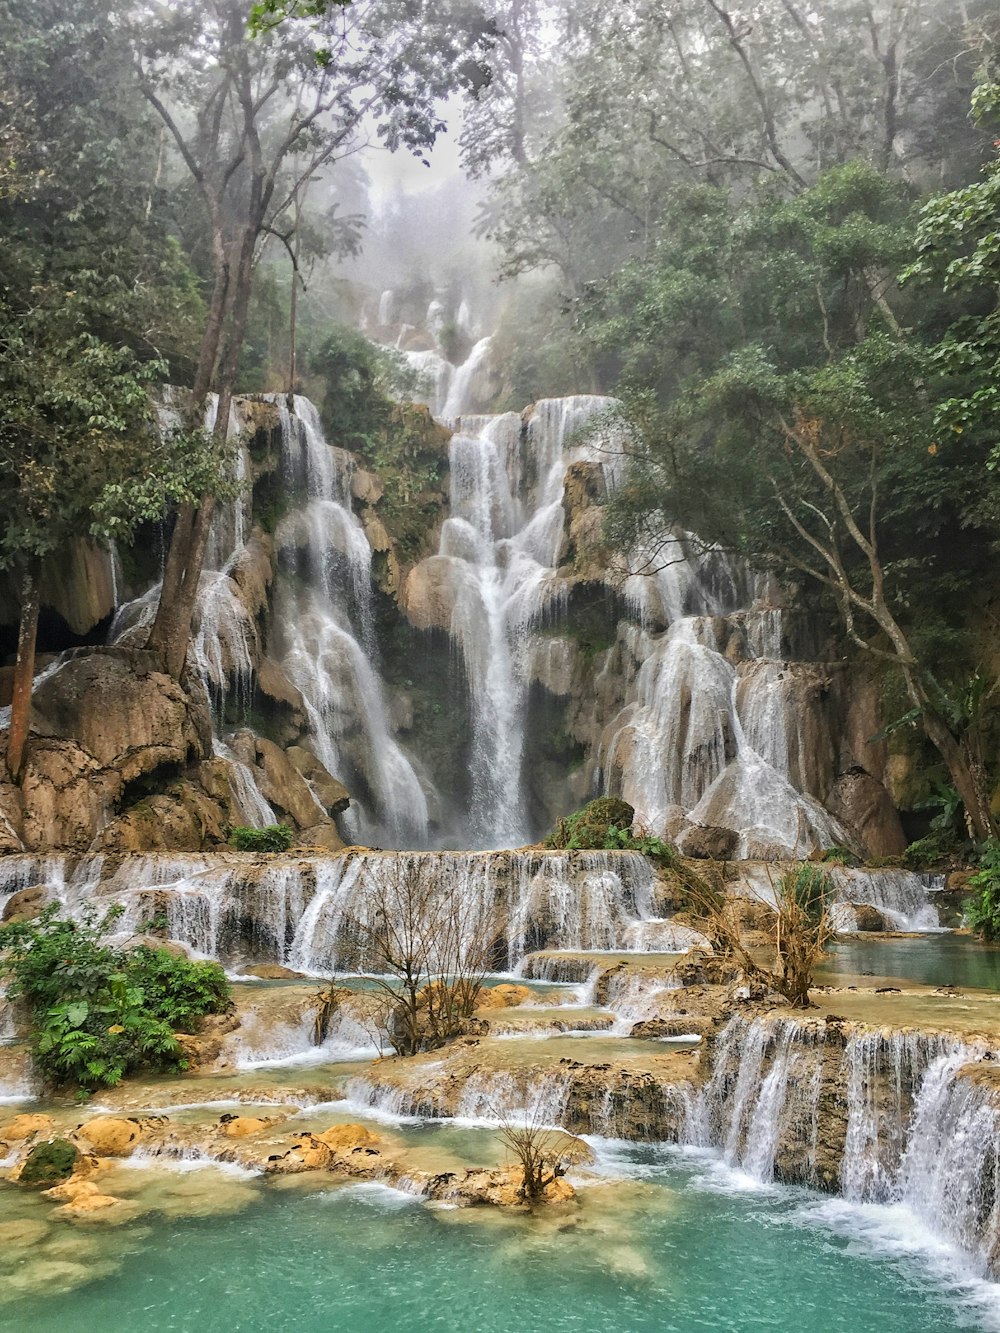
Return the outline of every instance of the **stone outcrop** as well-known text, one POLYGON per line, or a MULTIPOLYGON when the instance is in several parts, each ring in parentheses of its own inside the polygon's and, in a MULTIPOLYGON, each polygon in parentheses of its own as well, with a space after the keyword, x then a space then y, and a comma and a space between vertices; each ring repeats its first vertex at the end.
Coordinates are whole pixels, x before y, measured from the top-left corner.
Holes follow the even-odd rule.
POLYGON ((839 776, 828 799, 828 805, 831 811, 841 822, 855 831, 870 858, 898 857, 905 849, 907 842, 898 813, 885 786, 862 768, 855 766, 839 776))

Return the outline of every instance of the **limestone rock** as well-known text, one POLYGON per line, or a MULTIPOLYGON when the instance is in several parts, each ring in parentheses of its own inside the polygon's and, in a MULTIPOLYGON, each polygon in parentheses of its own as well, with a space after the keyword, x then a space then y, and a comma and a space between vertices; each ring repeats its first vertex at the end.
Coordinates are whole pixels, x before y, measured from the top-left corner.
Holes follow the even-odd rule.
POLYGON ((36 1143, 25 1158, 15 1169, 12 1178, 25 1185, 40 1186, 51 1186, 62 1182, 72 1175, 80 1155, 77 1146, 65 1139, 55 1138, 36 1143))
POLYGON ((305 975, 276 964, 258 964, 243 968, 244 974, 263 980, 290 980, 303 979, 305 975))
POLYGON ((448 631, 451 625, 453 611, 463 582, 469 579, 468 571, 463 568, 464 562, 445 556, 436 555, 421 561, 407 575, 401 591, 400 604, 411 625, 420 630, 439 629, 448 631))
POLYGON ((736 851, 739 839, 737 834, 733 829, 689 823, 677 839, 677 849, 684 856, 697 859, 725 860, 731 858, 736 851))
POLYGON ((289 714, 297 731, 305 725, 306 717, 305 701, 301 693, 288 677, 284 671, 273 659, 265 656, 259 661, 256 680, 257 692, 272 706, 289 714))
POLYGON ((384 482, 374 473, 364 469, 356 468, 351 477, 351 493, 353 498, 364 504, 371 505, 377 504, 384 494, 384 482))
POLYGON ((107 852, 123 853, 149 851, 198 851, 207 846, 220 846, 226 841, 227 810, 192 781, 182 780, 171 784, 168 791, 144 799, 110 822, 98 837, 94 848, 107 852))
POLYGON ((861 767, 853 767, 838 777, 827 803, 831 811, 839 820, 857 833, 869 856, 882 858, 900 855, 906 848, 906 839, 897 811, 885 786, 861 767))
POLYGON ((221 1131, 226 1137, 237 1139, 252 1137, 261 1133, 276 1123, 280 1123, 283 1117, 264 1117, 260 1118, 236 1115, 236 1116, 223 1116, 220 1122, 221 1131))
POLYGON ((283 751, 273 742, 258 736, 255 742, 257 760, 264 774, 259 784, 261 792, 271 805, 288 815, 299 828, 310 828, 320 821, 325 813, 304 779, 283 751))
POLYGON ((882 932, 889 929, 884 916, 876 907, 866 904, 852 904, 851 909, 855 919, 855 930, 859 932, 882 932))
POLYGON ((189 759, 207 757, 211 750, 211 734, 187 693, 170 677, 155 669, 155 655, 139 652, 108 652, 92 652, 72 659, 36 688, 33 704, 34 729, 42 736, 73 740, 103 768, 113 768, 125 782, 167 764, 181 765, 189 759))
POLYGON ((21 790, 23 805, 23 841, 29 850, 46 851, 56 848, 88 849, 95 834, 106 822, 107 814, 124 789, 121 774, 113 770, 103 769, 94 757, 73 740, 33 740, 29 743, 21 790))
POLYGON ((77 1135, 83 1138, 98 1156, 119 1157, 130 1155, 142 1136, 142 1130, 140 1124, 133 1120, 111 1117, 100 1117, 82 1124, 77 1131, 77 1135))
POLYGON ((356 1150, 379 1146, 381 1141, 377 1135, 361 1124, 336 1124, 317 1136, 318 1140, 335 1152, 341 1154, 348 1154, 356 1150))
POLYGON ((509 983, 503 983, 493 987, 484 987, 479 993, 476 1006, 477 1010, 487 1010, 516 1007, 529 1002, 533 997, 533 993, 528 987, 509 983))
POLYGON ((45 886, 38 885, 24 888, 11 895, 4 904, 0 919, 5 923, 13 923, 24 922, 35 919, 40 913, 45 904, 47 893, 45 886))
POLYGON ((57 1217, 68 1218, 81 1217, 101 1212, 121 1204, 122 1200, 116 1197, 102 1193, 95 1186, 93 1192, 80 1193, 71 1201, 56 1209, 53 1215, 57 1217))
POLYGON ((20 790, 11 783, 0 780, 0 855, 24 851, 24 843, 22 835, 22 810, 20 790))
POLYGON ((23 1113, 15 1116, 9 1121, 0 1126, 0 1140, 8 1143, 23 1141, 37 1136, 51 1133, 54 1127, 54 1121, 51 1116, 39 1113, 23 1113))
POLYGON ((347 809, 350 803, 350 795, 346 787, 328 771, 315 754, 308 747, 301 745, 293 745, 286 749, 285 754, 295 768, 311 787, 314 794, 331 816, 342 812, 347 809))
POLYGON ((72 542, 68 551, 60 551, 59 556, 46 561, 42 574, 40 590, 42 604, 58 613, 75 634, 85 635, 115 610, 115 587, 110 553, 89 541, 78 539, 72 542))

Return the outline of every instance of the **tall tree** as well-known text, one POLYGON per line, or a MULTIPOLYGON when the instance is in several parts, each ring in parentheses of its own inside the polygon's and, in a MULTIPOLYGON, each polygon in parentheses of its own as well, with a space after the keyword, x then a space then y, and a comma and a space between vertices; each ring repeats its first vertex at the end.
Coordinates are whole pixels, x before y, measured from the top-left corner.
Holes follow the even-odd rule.
POLYGON ((80 0, 0 0, 0 20, 5 36, 0 65, 0 333, 0 567, 14 583, 21 610, 7 764, 15 779, 22 771, 28 727, 42 563, 64 552, 72 538, 125 536, 139 516, 160 516, 168 495, 183 490, 182 475, 199 450, 198 439, 160 440, 151 429, 151 389, 173 368, 182 370, 199 303, 190 273, 166 231, 154 180, 155 139, 129 75, 128 51, 112 21, 110 4, 80 0))
MULTIPOLYGON (((211 294, 191 395, 191 422, 202 419, 210 389, 219 395, 212 430, 221 447, 228 430, 231 403, 258 254, 266 236, 282 230, 280 220, 294 208, 304 184, 322 168, 353 152, 374 136, 388 148, 422 153, 444 127, 437 112, 437 101, 460 84, 482 76, 475 54, 489 38, 490 27, 463 5, 364 0, 317 15, 315 24, 268 26, 255 41, 248 36, 243 0, 185 0, 170 10, 145 10, 133 16, 136 68, 143 93, 162 120, 200 196, 210 240, 211 294)), ((165 566, 160 598, 149 641, 175 677, 182 673, 214 505, 211 493, 178 512, 165 566)), ((325 7, 305 5, 309 14, 325 7)))

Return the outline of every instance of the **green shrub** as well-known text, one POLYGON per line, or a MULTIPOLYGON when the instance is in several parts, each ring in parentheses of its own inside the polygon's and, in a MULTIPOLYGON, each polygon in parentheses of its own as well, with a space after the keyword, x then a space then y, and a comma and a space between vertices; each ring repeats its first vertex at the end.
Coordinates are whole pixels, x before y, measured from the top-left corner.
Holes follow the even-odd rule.
POLYGON ((562 819, 544 841, 546 847, 563 850, 622 850, 637 851, 665 865, 672 865, 678 859, 675 850, 661 839, 644 833, 633 833, 631 827, 634 811, 629 804, 617 798, 603 797, 596 799, 580 810, 562 819))
POLYGON ((821 863, 845 866, 858 866, 859 858, 848 848, 842 845, 835 845, 824 850, 820 858, 821 863))
POLYGON ((910 844, 905 850, 902 857, 902 863, 905 868, 918 871, 939 865, 955 857, 957 852, 957 840, 952 832, 944 830, 937 830, 910 844))
POLYGON ((294 838, 293 830, 287 824, 277 824, 259 828, 238 825, 231 830, 230 844, 238 850, 246 852, 282 852, 288 850, 294 838))
POLYGON ((100 922, 60 920, 57 907, 48 907, 37 920, 0 927, 0 974, 9 980, 8 994, 27 1003, 32 1017, 32 1055, 39 1072, 54 1086, 74 1085, 86 1091, 119 1083, 124 1076, 144 1070, 157 1072, 185 1068, 183 1049, 174 1035, 175 1029, 190 1029, 203 1015, 221 1011, 230 1000, 230 989, 222 968, 216 963, 193 962, 160 949, 143 947, 127 954, 101 941, 121 911, 113 908, 100 922))
POLYGON ((971 928, 984 939, 988 941, 1000 940, 1000 839, 990 839, 984 845, 979 858, 980 869, 970 880, 970 885, 974 892, 966 903, 966 917, 971 928))

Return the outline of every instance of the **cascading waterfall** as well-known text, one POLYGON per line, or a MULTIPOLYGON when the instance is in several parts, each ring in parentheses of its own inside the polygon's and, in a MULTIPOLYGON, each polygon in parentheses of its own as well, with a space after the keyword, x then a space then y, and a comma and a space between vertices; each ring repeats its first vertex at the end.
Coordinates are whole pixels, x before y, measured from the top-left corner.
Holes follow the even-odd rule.
POLYGON ((560 602, 564 590, 555 572, 563 528, 562 494, 564 471, 576 459, 589 456, 611 470, 615 461, 610 454, 604 460, 574 440, 575 433, 597 414, 612 407, 612 400, 594 396, 539 401, 524 430, 519 416, 465 417, 450 446, 450 513, 442 528, 437 566, 444 569, 451 602, 450 632, 461 650, 470 689, 472 714, 471 803, 467 824, 474 846, 513 846, 530 838, 522 778, 526 702, 532 663, 530 634, 548 608, 560 602))
POLYGON ((374 838, 384 833, 393 843, 422 843, 426 838, 428 815, 426 795, 412 764, 392 736, 382 685, 375 668, 370 545, 350 505, 350 474, 337 463, 336 453, 325 441, 316 409, 307 399, 295 397, 292 410, 279 400, 283 462, 287 486, 305 489, 305 503, 282 518, 275 540, 284 557, 275 603, 276 649, 286 673, 304 697, 318 757, 331 772, 358 772, 370 795, 371 812, 361 831, 374 838))
POLYGON ((1000 1257, 1000 1091, 992 1074, 994 1053, 981 1043, 967 1043, 952 1035, 896 1030, 851 1030, 839 1057, 822 1022, 781 1018, 748 1020, 735 1015, 716 1040, 711 1075, 705 1086, 691 1097, 683 1137, 690 1144, 721 1149, 725 1160, 763 1183, 775 1179, 817 1184, 817 1144, 836 1149, 838 1099, 846 1103, 846 1125, 841 1124, 840 1189, 850 1202, 900 1205, 971 1257, 982 1272, 995 1271, 1000 1257), (820 1101, 826 1078, 842 1091, 837 1099, 820 1101))
POLYGON ((545 948, 583 951, 627 949, 630 929, 651 915, 655 880, 648 859, 633 852, 508 852, 473 854, 360 852, 333 857, 304 856, 293 861, 244 861, 237 857, 162 854, 132 857, 106 868, 102 856, 82 858, 15 856, 0 861, 0 893, 45 883, 49 897, 77 916, 89 905, 118 903, 124 910, 115 928, 119 935, 142 933, 154 917, 165 914, 168 935, 203 957, 283 964, 316 976, 357 969, 365 960, 359 955, 358 928, 375 927, 377 914, 389 899, 401 895, 418 904, 442 898, 455 905, 463 949, 475 949, 483 938, 497 941, 495 965, 513 972, 529 950, 545 948))

